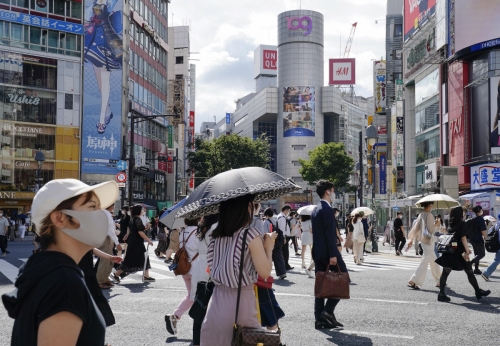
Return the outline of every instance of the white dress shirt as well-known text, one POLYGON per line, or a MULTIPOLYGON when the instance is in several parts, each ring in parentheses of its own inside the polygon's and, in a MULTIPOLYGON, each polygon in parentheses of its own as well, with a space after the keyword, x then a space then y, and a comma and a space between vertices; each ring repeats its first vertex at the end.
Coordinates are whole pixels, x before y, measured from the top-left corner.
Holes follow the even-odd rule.
POLYGON ((112 216, 110 212, 106 210, 104 210, 108 218, 108 229, 107 231, 108 235, 112 241, 115 245, 118 245, 119 243, 118 239, 116 235, 116 227, 112 216))

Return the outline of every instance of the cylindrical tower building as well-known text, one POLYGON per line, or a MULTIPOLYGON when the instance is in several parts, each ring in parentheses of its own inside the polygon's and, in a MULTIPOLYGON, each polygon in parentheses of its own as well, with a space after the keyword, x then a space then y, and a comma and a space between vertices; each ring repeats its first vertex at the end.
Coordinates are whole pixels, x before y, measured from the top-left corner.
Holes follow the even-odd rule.
POLYGON ((308 152, 324 142, 324 119, 321 107, 321 92, 324 81, 324 18, 322 14, 314 11, 306 10, 295 10, 281 13, 278 17, 278 88, 279 106, 277 132, 277 141, 278 159, 277 172, 285 176, 294 178, 300 183, 298 158, 308 159, 308 152))

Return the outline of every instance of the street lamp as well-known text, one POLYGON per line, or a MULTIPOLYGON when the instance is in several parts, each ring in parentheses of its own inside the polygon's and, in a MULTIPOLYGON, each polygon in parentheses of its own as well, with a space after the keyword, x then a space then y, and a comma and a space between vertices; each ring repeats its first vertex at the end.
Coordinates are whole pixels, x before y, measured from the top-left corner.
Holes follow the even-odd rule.
POLYGON ((37 187, 37 191, 43 186, 42 167, 43 163, 45 160, 45 156, 41 149, 40 149, 36 152, 35 157, 35 161, 37 161, 38 165, 38 170, 35 171, 35 178, 37 187))
POLYGON ((180 114, 153 115, 144 115, 133 109, 132 105, 132 101, 129 102, 130 120, 130 143, 129 162, 130 160, 128 177, 129 181, 129 188, 128 195, 129 205, 132 206, 133 204, 133 180, 135 161, 135 124, 141 122, 154 119, 158 117, 164 118, 169 117, 180 118, 180 114))

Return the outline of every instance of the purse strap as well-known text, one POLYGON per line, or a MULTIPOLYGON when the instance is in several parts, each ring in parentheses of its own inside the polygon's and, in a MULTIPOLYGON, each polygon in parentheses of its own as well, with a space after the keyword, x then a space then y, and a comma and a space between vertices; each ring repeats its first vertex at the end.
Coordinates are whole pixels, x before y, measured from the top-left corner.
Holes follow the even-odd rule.
POLYGON ((237 302, 236 307, 236 311, 234 327, 236 328, 237 324, 238 315, 240 302, 241 288, 243 272, 244 257, 246 241, 249 229, 247 227, 244 232, 242 243, 240 261, 239 276, 238 283, 237 302))

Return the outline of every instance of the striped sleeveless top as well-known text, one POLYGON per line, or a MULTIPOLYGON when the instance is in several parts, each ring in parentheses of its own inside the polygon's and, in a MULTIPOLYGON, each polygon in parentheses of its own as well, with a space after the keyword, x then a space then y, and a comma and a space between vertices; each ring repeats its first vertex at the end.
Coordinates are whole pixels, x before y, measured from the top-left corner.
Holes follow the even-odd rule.
MULTIPOLYGON (((245 228, 242 228, 231 237, 220 237, 212 240, 208 248, 207 255, 207 262, 210 269, 210 274, 213 282, 217 285, 223 285, 230 288, 238 288, 239 270, 243 237, 245 228)), ((246 240, 243 269, 242 286, 246 286, 256 282, 258 275, 252 261, 248 246, 251 241, 257 237, 261 237, 260 232, 254 228, 250 228, 246 240)))

